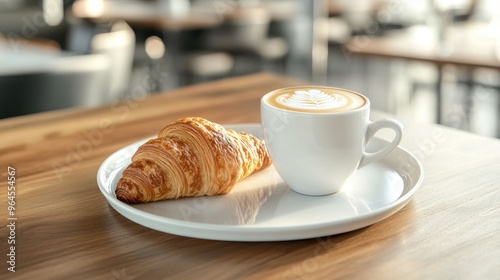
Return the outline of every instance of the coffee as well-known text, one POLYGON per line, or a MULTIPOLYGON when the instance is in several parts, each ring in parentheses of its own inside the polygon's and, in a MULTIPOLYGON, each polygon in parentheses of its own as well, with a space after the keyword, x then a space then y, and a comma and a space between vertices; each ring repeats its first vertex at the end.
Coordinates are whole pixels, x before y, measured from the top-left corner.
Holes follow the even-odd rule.
POLYGON ((291 111, 309 113, 325 113, 344 112, 356 109, 364 106, 367 102, 365 97, 357 93, 343 89, 317 86, 304 86, 300 87, 287 88, 276 90, 266 95, 263 101, 271 106, 281 109, 291 111))
POLYGON ((403 135, 402 124, 389 118, 370 121, 370 102, 368 98, 360 94, 347 90, 322 86, 300 86, 275 90, 268 93, 261 98, 261 116, 262 128, 267 150, 271 158, 273 165, 280 176, 291 189, 302 194, 315 196, 332 194, 338 192, 358 169, 386 156, 399 145, 403 135), (370 140, 380 129, 389 129, 396 133, 393 141, 370 151, 365 150, 367 144, 370 140))

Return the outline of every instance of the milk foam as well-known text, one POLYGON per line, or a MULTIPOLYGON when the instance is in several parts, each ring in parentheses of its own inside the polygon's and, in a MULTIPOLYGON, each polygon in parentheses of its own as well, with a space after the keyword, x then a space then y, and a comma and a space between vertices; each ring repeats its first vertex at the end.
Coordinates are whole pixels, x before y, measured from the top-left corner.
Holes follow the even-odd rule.
POLYGON ((324 113, 344 112, 357 109, 365 105, 368 101, 363 96, 357 93, 350 91, 337 88, 333 88, 318 86, 319 87, 300 86, 293 88, 286 88, 273 91, 266 95, 263 101, 270 105, 281 109, 295 111, 295 112, 324 113))
POLYGON ((348 99, 344 96, 340 94, 332 93, 334 94, 327 94, 320 90, 316 89, 311 89, 309 90, 296 90, 293 94, 287 93, 281 95, 277 97, 277 102, 284 106, 292 108, 300 109, 317 110, 324 110, 335 109, 343 107, 348 104, 348 99))

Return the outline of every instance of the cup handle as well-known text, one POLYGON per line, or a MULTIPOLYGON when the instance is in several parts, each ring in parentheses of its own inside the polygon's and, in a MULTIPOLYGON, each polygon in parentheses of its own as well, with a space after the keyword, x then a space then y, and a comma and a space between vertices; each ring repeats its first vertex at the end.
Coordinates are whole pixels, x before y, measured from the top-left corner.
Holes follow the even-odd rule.
POLYGON ((368 143, 373 136, 381 129, 386 128, 392 129, 396 134, 392 142, 387 145, 381 149, 377 151, 372 153, 368 153, 364 150, 358 169, 363 167, 368 164, 380 159, 390 153, 400 142, 402 138, 403 132, 403 127, 401 123, 395 120, 391 119, 384 119, 380 120, 377 120, 369 123, 366 133, 366 143, 368 143))

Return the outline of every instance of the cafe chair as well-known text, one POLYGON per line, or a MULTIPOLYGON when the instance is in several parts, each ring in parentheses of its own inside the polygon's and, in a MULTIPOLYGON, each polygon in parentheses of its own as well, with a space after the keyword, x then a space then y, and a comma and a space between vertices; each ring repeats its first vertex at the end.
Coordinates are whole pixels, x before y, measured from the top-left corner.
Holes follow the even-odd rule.
MULTIPOLYGON (((166 49, 164 44, 160 37, 156 36, 149 36, 148 32, 144 33, 140 32, 136 34, 136 41, 133 64, 131 83, 140 85, 145 92, 149 94, 161 92, 165 87, 166 82, 170 77, 170 73, 164 69, 163 61, 166 49)), ((131 90, 128 94, 132 94, 131 90)))
POLYGON ((185 54, 182 57, 182 63, 178 67, 179 75, 180 73, 181 84, 192 84, 215 79, 228 75, 233 69, 235 60, 233 56, 227 52, 203 51, 198 51, 185 54))
POLYGON ((469 127, 468 130, 477 132, 483 135, 488 135, 494 137, 500 136, 500 75, 497 70, 482 68, 475 68, 468 71, 458 79, 457 84, 467 87, 466 98, 463 102, 463 106, 465 110, 469 127), (479 121, 490 118, 493 121, 479 121))
POLYGON ((286 42, 283 38, 277 37, 272 38, 268 36, 271 19, 270 13, 267 9, 256 6, 252 7, 241 6, 227 11, 223 15, 223 24, 219 27, 207 32, 204 40, 204 44, 208 49, 213 50, 228 52, 235 56, 236 64, 241 60, 250 64, 253 62, 258 62, 257 68, 262 68, 266 63, 279 61, 283 60, 288 51, 288 46, 286 42))
POLYGON ((123 98, 127 92, 132 71, 133 65, 135 46, 135 32, 124 21, 120 21, 113 24, 110 31, 94 35, 90 44, 90 53, 95 54, 101 53, 107 55, 111 62, 108 85, 109 85, 108 91, 104 96, 104 102, 110 102, 123 98))
POLYGON ((29 72, 28 71, 10 74, 0 75, 0 118, 5 118, 48 111, 73 107, 86 107, 97 106, 103 104, 103 98, 104 94, 107 90, 106 86, 110 65, 110 60, 106 55, 100 54, 94 54, 90 55, 84 55, 61 57, 51 64, 47 68, 29 72))
POLYGON ((75 18, 72 14, 68 14, 65 19, 68 25, 66 35, 66 39, 63 46, 63 49, 69 52, 76 54, 88 54, 90 51, 90 47, 92 39, 96 32, 97 27, 94 23, 80 19, 75 18))

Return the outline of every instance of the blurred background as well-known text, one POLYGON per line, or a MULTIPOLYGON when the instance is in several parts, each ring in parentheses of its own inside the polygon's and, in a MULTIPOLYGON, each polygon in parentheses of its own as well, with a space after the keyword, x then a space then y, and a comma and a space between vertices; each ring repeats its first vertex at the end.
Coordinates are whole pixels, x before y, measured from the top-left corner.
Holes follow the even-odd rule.
POLYGON ((89 107, 115 103, 127 99, 136 99, 183 86, 240 75, 262 72, 272 72, 318 84, 340 87, 357 91, 371 98, 373 108, 419 122, 437 123, 491 137, 500 137, 500 1, 492 0, 175 0, 0 0, 0 119, 72 107, 89 107))

